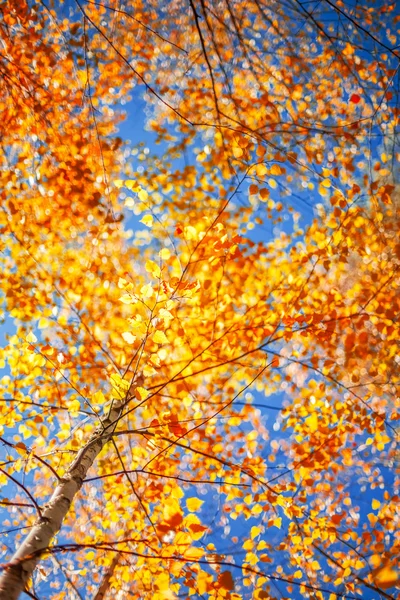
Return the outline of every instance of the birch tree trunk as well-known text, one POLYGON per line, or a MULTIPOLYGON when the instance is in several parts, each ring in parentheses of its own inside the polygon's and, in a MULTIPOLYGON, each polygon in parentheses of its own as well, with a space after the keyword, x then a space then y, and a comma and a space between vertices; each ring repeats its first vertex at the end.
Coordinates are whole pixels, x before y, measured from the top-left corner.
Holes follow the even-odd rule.
POLYGON ((111 407, 108 416, 104 419, 85 445, 78 453, 65 475, 59 481, 47 505, 31 530, 8 564, 0 578, 0 600, 16 600, 26 588, 28 581, 40 559, 42 552, 49 547, 52 539, 58 532, 75 496, 80 489, 89 469, 104 446, 109 440, 123 411, 126 402, 116 402, 111 407))

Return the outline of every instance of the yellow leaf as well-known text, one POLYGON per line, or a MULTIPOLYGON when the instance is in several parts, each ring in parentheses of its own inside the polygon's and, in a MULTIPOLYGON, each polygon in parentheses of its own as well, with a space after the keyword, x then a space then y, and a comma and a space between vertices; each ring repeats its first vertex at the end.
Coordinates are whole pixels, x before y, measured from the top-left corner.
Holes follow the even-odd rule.
POLYGON ((145 263, 145 267, 146 271, 156 278, 160 278, 161 274, 161 270, 158 264, 151 260, 149 260, 145 263))
POLYGON ((124 294, 120 297, 120 301, 126 304, 136 303, 135 302, 135 301, 131 294, 127 293, 125 294, 124 294))
POLYGON ((129 382, 123 379, 119 374, 115 373, 113 373, 110 377, 110 382, 112 387, 114 391, 117 391, 120 397, 123 398, 128 390, 130 386, 129 382))
POLYGON ((153 376, 157 374, 157 371, 150 365, 145 365, 143 368, 143 374, 145 377, 149 377, 153 376))
POLYGON ((204 501, 199 499, 195 497, 191 497, 193 498, 188 498, 186 501, 186 505, 187 507, 190 512, 196 512, 201 507, 204 502, 204 501))
POLYGON ((92 404, 100 406, 105 402, 105 397, 102 391, 100 390, 92 394, 91 398, 92 404))
POLYGON ((185 550, 184 555, 187 560, 189 560, 196 561, 201 559, 204 555, 204 549, 202 548, 192 547, 185 550))
POLYGON ((301 579, 302 577, 302 572, 299 568, 294 574, 294 577, 297 579, 301 579))
POLYGON ((329 178, 324 178, 320 183, 320 185, 326 188, 330 188, 331 186, 331 182, 329 178))
POLYGON ((316 560, 315 560, 311 562, 311 568, 315 571, 317 571, 321 569, 319 562, 316 560))
POLYGON ((159 591, 164 592, 168 591, 170 586, 170 576, 167 570, 160 573, 160 574, 155 577, 154 582, 155 586, 159 591))
POLYGON ((152 227, 153 223, 153 217, 150 213, 146 215, 139 221, 148 227, 152 227))
POLYGON ((278 528, 280 529, 281 527, 282 522, 282 518, 280 517, 278 517, 273 520, 273 525, 278 528))
POLYGON ((380 505, 381 505, 380 501, 376 500, 378 499, 373 499, 372 502, 372 509, 375 510, 379 509, 380 505))
POLYGON ((294 545, 300 544, 302 540, 301 536, 297 535, 296 535, 292 537, 292 541, 294 545))
POLYGON ((259 527, 255 526, 253 526, 250 531, 251 539, 253 539, 258 536, 261 532, 261 529, 259 527))
POLYGON ((146 190, 142 189, 141 188, 139 192, 138 190, 138 196, 140 200, 144 202, 145 201, 148 199, 148 194, 146 190))
POLYGON ((257 176, 261 178, 262 177, 269 172, 265 164, 264 163, 260 163, 256 165, 256 172, 257 176))
POLYGON ((184 525, 189 531, 192 539, 196 541, 201 539, 201 538, 207 530, 206 526, 202 525, 200 519, 194 514, 189 514, 184 520, 184 525))
POLYGON ((78 77, 82 85, 85 86, 88 84, 88 74, 86 70, 87 69, 81 69, 77 71, 77 73, 78 77))
POLYGON ((205 571, 201 571, 197 574, 196 581, 196 590, 197 592, 200 596, 205 595, 209 588, 209 582, 212 580, 212 576, 207 573, 203 572, 205 571))
POLYGON ((132 344, 135 342, 136 338, 137 337, 129 332, 124 332, 123 334, 122 332, 122 337, 128 344, 132 344))
POLYGON ((68 410, 72 412, 73 413, 77 413, 80 409, 80 401, 76 398, 68 402, 68 410))
POLYGON ((262 550, 268 547, 267 542, 266 544, 265 540, 262 540, 258 542, 257 546, 257 550, 262 550))
POLYGON ((138 386, 135 390, 135 397, 140 401, 141 401, 147 398, 148 393, 146 389, 142 387, 138 386))
POLYGON ((182 552, 189 547, 192 541, 191 536, 186 532, 180 531, 176 534, 174 542, 177 547, 178 545, 181 552, 182 552))
POLYGON ((167 260, 170 258, 171 254, 170 250, 167 248, 162 248, 164 249, 160 250, 159 255, 162 260, 167 260))
POLYGON ((252 566, 256 565, 257 564, 259 560, 257 555, 256 554, 252 552, 248 552, 246 555, 246 562, 247 562, 252 566))
POLYGON ((381 565, 382 559, 381 561, 381 556, 378 554, 374 554, 370 557, 369 561, 372 567, 375 568, 379 567, 381 565))
POLYGON ((154 291, 151 284, 147 284, 143 286, 142 286, 140 290, 140 291, 142 298, 146 299, 151 297, 153 295, 154 291))
MULTIPOLYGON (((176 487, 171 490, 171 496, 174 498, 179 500, 179 499, 183 498, 184 494, 183 490, 180 487, 176 487)), ((198 517, 190 515, 191 516, 186 517, 186 520, 188 520, 192 523, 194 518, 195 522, 199 522, 198 517)))
POLYGON ((308 427, 311 432, 313 433, 317 431, 318 429, 318 419, 317 415, 314 411, 310 416, 305 419, 305 423, 308 427))
POLYGON ((134 180, 126 180, 125 183, 125 187, 130 190, 133 191, 137 191, 139 188, 140 190, 140 185, 134 180))
POLYGON ((34 343, 37 342, 37 338, 36 337, 31 330, 27 335, 26 337, 26 341, 30 343, 34 343))
POLYGON ((133 328, 137 328, 141 329, 144 325, 143 319, 142 319, 141 315, 135 315, 133 318, 129 319, 129 322, 133 328))
POLYGON ((170 311, 169 311, 165 309, 160 309, 159 314, 159 318, 163 320, 164 322, 164 324, 168 325, 169 323, 173 318, 173 316, 170 311))
POLYGON ((156 331, 153 336, 153 341, 158 344, 162 344, 169 343, 168 339, 163 331, 156 331))
POLYGON ((197 240, 198 238, 198 233, 195 227, 189 225, 184 228, 184 233, 185 239, 190 240, 197 240))

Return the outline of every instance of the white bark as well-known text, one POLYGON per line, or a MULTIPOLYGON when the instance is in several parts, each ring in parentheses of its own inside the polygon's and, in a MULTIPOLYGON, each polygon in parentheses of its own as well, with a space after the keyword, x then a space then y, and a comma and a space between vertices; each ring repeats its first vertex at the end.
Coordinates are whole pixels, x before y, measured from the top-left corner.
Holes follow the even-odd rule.
POLYGON ((16 600, 26 587, 29 579, 40 559, 41 553, 50 546, 51 541, 58 532, 75 496, 80 489, 89 469, 105 444, 109 441, 123 410, 124 404, 119 401, 112 406, 108 415, 101 423, 89 440, 78 453, 65 475, 59 481, 50 500, 28 535, 17 550, 0 578, 0 600, 16 600))

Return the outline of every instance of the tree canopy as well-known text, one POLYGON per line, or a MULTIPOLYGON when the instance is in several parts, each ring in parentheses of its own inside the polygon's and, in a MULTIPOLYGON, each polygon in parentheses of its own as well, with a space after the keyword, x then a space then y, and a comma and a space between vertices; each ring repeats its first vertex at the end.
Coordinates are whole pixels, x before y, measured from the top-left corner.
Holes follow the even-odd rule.
POLYGON ((394 599, 400 587, 399 567, 400 539, 398 473, 400 263, 398 161, 400 11, 395 3, 280 0, 136 0, 132 2, 0 0, 0 129, 2 325, 0 421, 1 600, 24 596, 41 600, 134 598, 141 599, 394 599), (142 139, 135 145, 123 131, 126 116, 142 139))

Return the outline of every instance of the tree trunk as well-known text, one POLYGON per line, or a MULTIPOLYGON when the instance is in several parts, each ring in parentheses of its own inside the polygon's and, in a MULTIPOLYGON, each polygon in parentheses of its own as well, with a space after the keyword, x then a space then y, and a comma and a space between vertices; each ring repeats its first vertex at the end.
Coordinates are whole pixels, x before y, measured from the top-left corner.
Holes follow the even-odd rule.
POLYGON ((125 402, 114 402, 108 415, 101 423, 84 447, 80 450, 65 475, 60 479, 50 500, 28 535, 17 550, 0 578, 0 600, 16 600, 26 587, 29 579, 40 559, 41 554, 49 547, 52 539, 58 532, 75 496, 80 489, 89 469, 100 452, 111 436, 121 415, 125 402))

